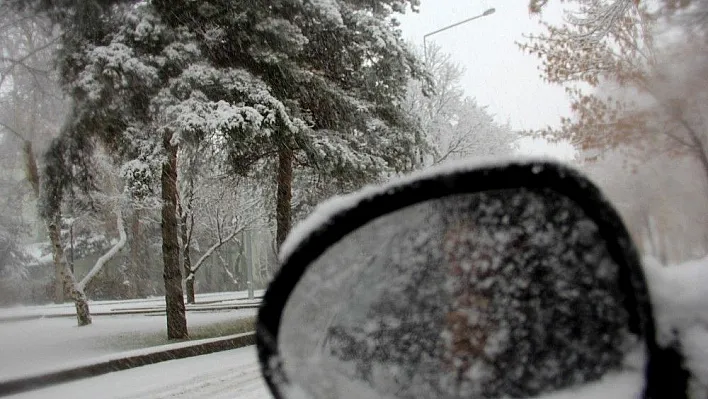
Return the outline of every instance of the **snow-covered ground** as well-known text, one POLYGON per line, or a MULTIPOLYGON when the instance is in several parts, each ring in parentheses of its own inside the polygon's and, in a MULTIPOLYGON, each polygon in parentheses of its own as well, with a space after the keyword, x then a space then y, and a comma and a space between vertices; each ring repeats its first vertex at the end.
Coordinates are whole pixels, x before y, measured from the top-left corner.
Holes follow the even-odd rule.
MULTIPOLYGON (((217 398, 267 399, 271 397, 260 374, 255 348, 251 347, 156 364, 59 385, 11 396, 15 399, 105 398, 110 399, 184 398, 198 399, 217 398)), ((708 258, 664 268, 649 258, 644 261, 651 290, 658 323, 666 330, 671 326, 677 329, 686 352, 688 363, 694 377, 693 386, 695 397, 705 397, 708 375, 708 314, 705 306, 708 302, 708 258)), ((543 399, 580 399, 600 397, 611 399, 635 397, 643 385, 639 362, 623 373, 608 375, 601 381, 571 390, 560 391, 543 397, 543 399)), ((5 325, 0 326, 0 340, 13 339, 14 334, 34 334, 31 338, 14 338, 19 347, 14 352, 21 355, 23 350, 34 350, 37 354, 58 352, 55 330, 67 327, 46 325, 32 327, 32 322, 64 322, 64 319, 25 321, 26 331, 4 332, 5 325), (19 345, 23 342, 36 342, 32 345, 19 345), (41 347, 43 340, 48 340, 45 346, 41 347)), ((161 322, 149 328, 150 322, 140 322, 138 317, 113 316, 97 319, 95 332, 87 334, 105 338, 103 344, 110 346, 111 334, 121 331, 126 333, 136 328, 157 331, 163 328, 163 317, 141 316, 147 320, 155 319, 161 322)), ((189 315, 192 325, 218 318, 220 314, 205 314, 193 313, 189 315)), ((16 369, 18 362, 12 360, 3 362, 0 367, 16 369)), ((224 311, 224 319, 235 316, 224 311)), ((4 359, 13 359, 12 355, 8 358, 2 348, 4 359)), ((69 346, 65 351, 72 352, 69 346)))
MULTIPOLYGON (((255 347, 249 347, 190 358, 170 361, 63 384, 25 393, 10 396, 11 399, 93 399, 97 398, 112 399, 228 399, 267 399, 272 398, 261 376, 255 347)), ((632 397, 641 384, 641 376, 634 371, 622 374, 607 376, 603 381, 585 386, 581 389, 558 392, 538 399, 587 399, 592 398, 623 399, 632 397)))
MULTIPOLYGON (((75 318, 59 318, 39 319, 15 322, 0 323, 0 350, 3 360, 0 364, 0 381, 53 369, 95 357, 136 349, 159 345, 166 343, 166 320, 164 314, 120 316, 95 316, 92 326, 77 327, 75 318)), ((198 331, 202 328, 223 328, 227 332, 218 335, 228 335, 229 324, 238 323, 240 319, 255 316, 257 309, 241 309, 228 311, 188 313, 187 318, 190 333, 198 331)))
MULTIPOLYGON (((52 304, 32 306, 17 306, 4 308, 0 308, 0 321, 6 319, 16 317, 33 317, 67 315, 75 315, 74 304, 69 302, 61 304, 52 304)), ((116 311, 124 311, 145 309, 164 308, 165 304, 164 296, 141 299, 130 300, 96 301, 89 301, 91 311, 95 313, 104 313, 116 311)), ((198 308, 203 305, 217 306, 243 303, 247 302, 248 295, 247 291, 235 291, 233 292, 228 292, 196 294, 196 305, 188 305, 188 308, 198 308)), ((263 294, 265 290, 254 290, 255 300, 258 301, 263 294)))
POLYGON ((261 376, 254 346, 184 359, 174 360, 59 385, 7 397, 14 399, 154 399, 176 398, 191 399, 258 399, 271 397, 261 376))
POLYGON ((676 331, 686 359, 686 365, 691 371, 693 378, 691 382, 692 397, 708 398, 708 257, 673 266, 664 267, 657 261, 651 258, 644 258, 644 269, 648 280, 658 327, 658 338, 660 343, 670 337, 676 331))

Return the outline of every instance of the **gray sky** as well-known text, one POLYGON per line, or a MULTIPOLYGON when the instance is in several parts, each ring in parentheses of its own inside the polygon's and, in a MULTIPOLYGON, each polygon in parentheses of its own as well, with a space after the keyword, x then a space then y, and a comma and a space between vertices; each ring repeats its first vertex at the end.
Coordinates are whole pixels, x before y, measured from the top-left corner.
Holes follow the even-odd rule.
MULTIPOLYGON (((419 13, 408 13, 400 17, 404 38, 422 47, 424 34, 477 15, 492 7, 496 9, 495 13, 428 37, 428 42, 434 42, 467 70, 461 83, 467 95, 475 98, 480 105, 487 105, 490 113, 501 123, 509 122, 514 129, 539 129, 549 125, 558 127, 560 116, 570 116, 568 101, 562 87, 546 84, 540 79, 537 67, 540 63, 537 57, 522 53, 514 42, 523 40, 522 34, 541 32, 537 16, 528 15, 527 0, 423 0, 419 13)), ((561 19, 560 2, 551 2, 544 12, 544 20, 558 23, 561 19)), ((546 146, 535 142, 526 152, 543 153, 546 146)))

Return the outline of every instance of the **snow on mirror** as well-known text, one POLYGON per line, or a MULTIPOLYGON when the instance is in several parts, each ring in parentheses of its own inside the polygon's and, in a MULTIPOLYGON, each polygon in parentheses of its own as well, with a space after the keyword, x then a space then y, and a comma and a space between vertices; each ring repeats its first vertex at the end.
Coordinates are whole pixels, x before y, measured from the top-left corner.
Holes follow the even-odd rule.
POLYGON ((618 285, 618 267, 613 261, 595 223, 572 201, 549 190, 514 189, 462 194, 425 202, 390 213, 360 227, 327 250, 308 269, 290 297, 282 316, 279 343, 285 370, 291 381, 314 398, 474 398, 529 397, 598 380, 604 375, 619 369, 628 350, 627 314, 622 304, 623 295, 618 285))

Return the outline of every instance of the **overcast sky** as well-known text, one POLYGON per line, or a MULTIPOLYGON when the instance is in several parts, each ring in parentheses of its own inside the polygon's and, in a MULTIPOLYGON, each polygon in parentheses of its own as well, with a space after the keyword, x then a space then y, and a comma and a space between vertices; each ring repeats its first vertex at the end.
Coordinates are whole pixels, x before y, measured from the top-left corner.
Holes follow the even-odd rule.
MULTIPOLYGON (((495 13, 428 37, 428 43, 434 42, 466 69, 462 85, 468 95, 475 98, 480 105, 486 105, 498 122, 504 123, 508 121, 514 129, 540 129, 549 125, 557 127, 561 116, 570 116, 569 104, 562 87, 549 85, 540 79, 537 67, 540 63, 537 57, 522 53, 514 41, 523 41, 523 34, 541 32, 537 16, 528 15, 527 0, 422 0, 420 13, 408 13, 400 18, 405 39, 422 47, 424 35, 441 28, 480 14, 489 8, 496 8, 495 13)), ((560 1, 551 2, 544 12, 544 21, 557 22, 561 20, 560 1)), ((528 149, 533 153, 546 152, 540 144, 528 149)))

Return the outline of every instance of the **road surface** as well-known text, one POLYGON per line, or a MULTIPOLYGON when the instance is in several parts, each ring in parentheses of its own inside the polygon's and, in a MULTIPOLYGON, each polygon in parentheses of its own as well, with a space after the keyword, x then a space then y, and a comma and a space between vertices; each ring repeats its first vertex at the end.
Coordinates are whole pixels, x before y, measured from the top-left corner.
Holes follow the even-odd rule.
POLYGON ((261 376, 255 346, 189 358, 170 361, 113 373, 10 396, 7 398, 18 399, 164 399, 173 398, 196 399, 266 399, 271 397, 261 376))

